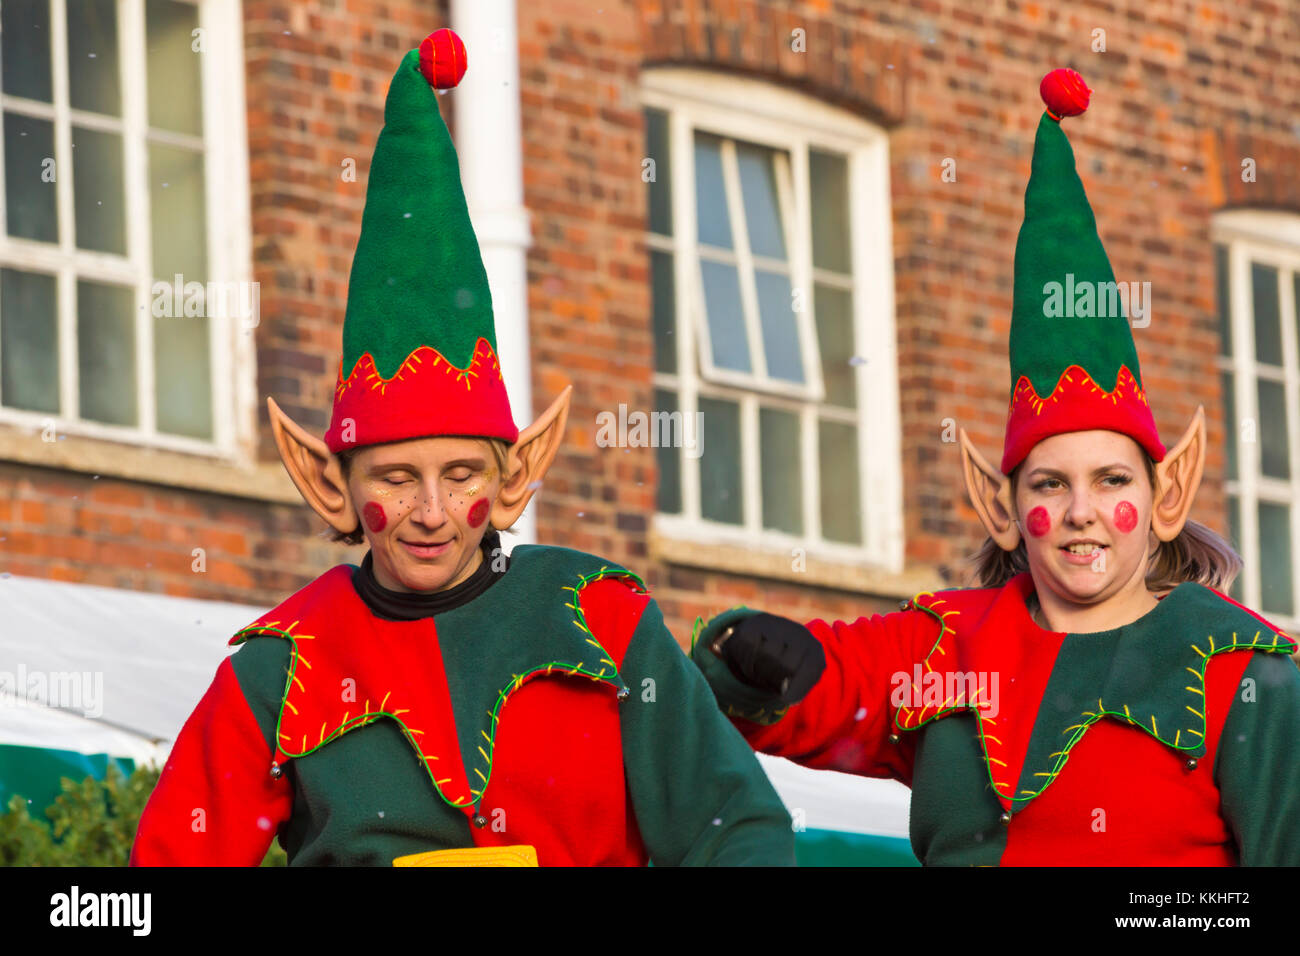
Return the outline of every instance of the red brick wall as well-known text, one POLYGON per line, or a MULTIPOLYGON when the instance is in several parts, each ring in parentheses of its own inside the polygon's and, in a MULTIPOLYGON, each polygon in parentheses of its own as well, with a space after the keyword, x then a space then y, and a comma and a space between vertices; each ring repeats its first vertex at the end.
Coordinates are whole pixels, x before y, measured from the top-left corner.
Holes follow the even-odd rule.
MULTIPOLYGON (((1300 209, 1295 103, 1300 102, 1300 36, 1277 2, 1219 6, 1168 2, 1076 3, 1062 16, 1055 5, 1010 2, 988 13, 980 3, 532 0, 519 6, 526 204, 534 217, 528 272, 535 417, 568 382, 576 387, 565 443, 537 499, 541 541, 594 551, 643 573, 683 640, 694 616, 746 601, 801 617, 847 617, 893 605, 887 600, 648 562, 647 533, 655 503, 655 465, 651 449, 600 449, 593 440, 598 411, 650 407, 652 351, 641 159, 646 151, 637 91, 642 67, 655 64, 705 65, 801 90, 882 124, 890 131, 896 313, 899 350, 906 552, 909 565, 952 565, 983 538, 960 483, 956 445, 940 441, 944 418, 956 419, 992 461, 1000 456, 1008 383, 1005 352, 1011 302, 1011 265, 1037 118, 1039 77, 1054 65, 1076 67, 1096 91, 1091 109, 1068 129, 1118 279, 1152 282, 1155 318, 1137 337, 1145 379, 1163 437, 1172 444, 1200 403, 1209 415, 1210 452, 1195 515, 1222 530, 1223 427, 1217 377, 1210 215, 1233 205, 1300 209), (1258 182, 1240 182, 1241 157, 1257 159, 1258 182), (1106 29, 1107 53, 1090 52, 1092 29, 1106 29), (806 31, 806 53, 791 52, 789 38, 796 27, 806 31), (940 163, 956 159, 957 183, 941 182, 940 163)), ((248 0, 244 4, 254 270, 261 287, 257 383, 260 458, 277 460, 263 405, 269 393, 304 427, 320 434, 327 422, 349 273, 384 96, 397 56, 447 19, 444 3, 296 4, 248 0), (340 165, 349 156, 357 163, 357 182, 343 182, 340 165)), ((8 572, 265 603, 280 599, 350 553, 313 537, 324 525, 306 509, 4 463, 0 468, 0 547, 8 572), (209 573, 190 573, 192 547, 207 548, 209 573)), ((448 121, 455 94, 441 100, 448 121)))
POLYGON ((576 383, 570 436, 546 486, 540 515, 542 539, 600 551, 645 572, 680 638, 695 615, 749 600, 790 613, 850 618, 892 602, 782 584, 761 586, 729 574, 645 565, 636 528, 653 504, 650 450, 597 449, 592 436, 595 412, 618 407, 650 408, 649 319, 642 246, 645 206, 635 169, 642 152, 635 100, 638 64, 707 66, 801 90, 883 124, 891 135, 895 283, 908 563, 952 568, 984 538, 961 484, 957 445, 940 440, 945 418, 965 427, 990 461, 1000 459, 1009 381, 1006 359, 1014 249, 1040 105, 1037 81, 1053 66, 1078 68, 1096 92, 1087 117, 1067 122, 1081 171, 1118 279, 1152 282, 1152 325, 1135 331, 1146 383, 1165 443, 1173 444, 1201 404, 1208 414, 1210 451, 1194 516, 1223 531, 1224 428, 1213 356, 1217 353, 1210 218, 1220 208, 1254 205, 1300 209, 1295 103, 1300 102, 1300 35, 1275 2, 1218 7, 1165 2, 1072 4, 1064 17, 1052 5, 1008 2, 1003 10, 984 12, 986 5, 642 0, 632 5, 541 2, 520 5, 528 205, 537 219, 529 263, 538 411, 566 380, 576 383), (1258 160, 1258 182, 1240 182, 1240 158, 1258 160), (939 167, 948 156, 956 160, 957 182, 943 183, 939 167), (805 30, 806 53, 790 50, 794 29, 805 30), (1106 52, 1091 51, 1096 27, 1106 31, 1106 52))

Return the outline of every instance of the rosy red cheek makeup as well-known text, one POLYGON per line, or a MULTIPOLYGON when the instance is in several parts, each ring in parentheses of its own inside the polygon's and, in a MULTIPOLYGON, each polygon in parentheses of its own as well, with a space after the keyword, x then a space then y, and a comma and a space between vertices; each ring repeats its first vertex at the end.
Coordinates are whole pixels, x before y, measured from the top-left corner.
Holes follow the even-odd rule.
POLYGON ((1136 526, 1138 516, 1136 507, 1128 501, 1121 501, 1115 506, 1113 517, 1113 523, 1118 530, 1124 533, 1131 533, 1136 526))
POLYGON ((377 533, 383 530, 387 522, 386 516, 382 507, 378 502, 370 501, 365 504, 363 510, 363 517, 366 522, 367 526, 372 533, 377 533))
POLYGON ((1046 507, 1038 506, 1031 510, 1027 516, 1026 527, 1029 533, 1036 537, 1042 537, 1050 531, 1051 525, 1051 519, 1046 507))
POLYGON ((489 503, 487 499, 481 499, 472 506, 467 517, 467 521, 471 527, 476 528, 482 525, 487 516, 490 509, 489 503))

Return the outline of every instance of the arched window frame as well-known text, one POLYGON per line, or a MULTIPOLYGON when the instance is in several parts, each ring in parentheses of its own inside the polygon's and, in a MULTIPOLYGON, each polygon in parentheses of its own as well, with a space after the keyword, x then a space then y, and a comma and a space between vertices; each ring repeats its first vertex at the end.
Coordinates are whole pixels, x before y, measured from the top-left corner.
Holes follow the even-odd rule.
MULTIPOLYGON (((701 517, 700 458, 680 453, 681 513, 656 513, 655 531, 666 538, 711 542, 788 556, 794 551, 836 563, 867 564, 889 572, 901 572, 903 563, 901 446, 892 261, 892 238, 888 138, 883 128, 839 108, 767 82, 696 68, 658 67, 642 74, 642 104, 668 114, 673 236, 648 233, 648 246, 672 254, 676 328, 676 373, 655 372, 654 385, 677 396, 677 409, 693 422, 702 393, 725 394, 739 401, 743 521, 738 525, 701 517), (848 178, 852 311, 856 408, 842 420, 855 427, 857 438, 857 511, 862 523, 858 545, 829 540, 824 535, 818 455, 818 419, 840 416, 824 405, 820 372, 809 376, 809 388, 776 388, 728 378, 708 363, 697 237, 693 141, 695 129, 782 150, 789 154, 792 191, 782 199, 793 211, 796 224, 790 259, 793 285, 808 290, 818 278, 811 261, 809 148, 817 148, 846 156, 848 178), (760 397, 765 406, 775 402, 799 413, 802 466, 802 535, 794 535, 763 527, 758 438, 760 397)), ((809 349, 808 331, 816 329, 812 295, 807 295, 808 321, 800 330, 800 342, 809 349)))

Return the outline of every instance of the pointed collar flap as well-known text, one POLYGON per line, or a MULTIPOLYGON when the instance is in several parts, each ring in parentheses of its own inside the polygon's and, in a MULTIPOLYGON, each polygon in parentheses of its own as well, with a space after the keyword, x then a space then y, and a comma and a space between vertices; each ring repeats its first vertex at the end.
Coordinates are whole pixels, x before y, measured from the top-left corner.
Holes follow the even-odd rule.
POLYGON ((991 785, 1006 810, 1017 809, 1046 789, 1064 767, 1070 751, 1093 723, 1106 716, 1137 727, 1180 754, 1203 756, 1206 725, 1203 684, 1209 657, 1236 650, 1292 651, 1295 642, 1262 619, 1209 588, 1190 582, 1179 585, 1137 621, 1111 630, 1079 634, 1047 631, 1034 622, 1024 602, 1035 588, 1027 571, 1008 581, 985 612, 962 622, 960 590, 912 600, 915 606, 941 619, 941 635, 916 674, 922 696, 897 709, 896 726, 907 731, 963 708, 976 711, 991 785))

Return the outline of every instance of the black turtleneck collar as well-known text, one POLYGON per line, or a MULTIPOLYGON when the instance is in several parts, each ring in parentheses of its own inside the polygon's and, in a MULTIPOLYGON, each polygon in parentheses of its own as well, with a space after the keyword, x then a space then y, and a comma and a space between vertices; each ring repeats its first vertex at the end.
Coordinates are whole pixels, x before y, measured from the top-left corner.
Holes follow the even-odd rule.
POLYGON ((404 592, 391 590, 381 585, 374 576, 372 552, 367 551, 362 563, 353 575, 352 582, 358 594, 375 615, 386 620, 407 621, 433 616, 464 604, 482 594, 508 570, 509 556, 501 553, 498 560, 505 566, 500 570, 493 570, 494 554, 500 547, 500 533, 491 528, 482 540, 483 560, 478 569, 466 580, 450 589, 428 592, 404 592))

